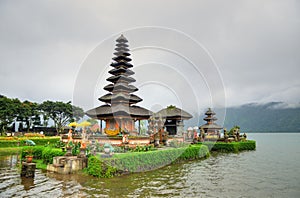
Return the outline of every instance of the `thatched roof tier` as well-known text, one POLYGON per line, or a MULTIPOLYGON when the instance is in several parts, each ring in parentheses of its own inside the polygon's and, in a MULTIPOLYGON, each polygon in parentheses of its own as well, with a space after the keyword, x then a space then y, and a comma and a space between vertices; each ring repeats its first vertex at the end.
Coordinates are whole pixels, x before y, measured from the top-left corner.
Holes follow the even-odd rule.
POLYGON ((133 65, 127 62, 114 62, 109 65, 116 68, 123 66, 121 67, 129 68, 133 67, 133 65))
POLYGON ((170 106, 166 108, 161 110, 154 115, 156 118, 161 117, 167 119, 171 119, 186 120, 192 118, 193 116, 189 113, 181 109, 174 106, 170 106))
POLYGON ((142 101, 143 100, 139 97, 133 94, 117 93, 115 94, 114 92, 113 94, 109 93, 99 98, 100 101, 108 103, 125 102, 129 102, 130 104, 134 104, 142 101))
POLYGON ((124 117, 130 117, 133 119, 138 119, 142 118, 147 119, 152 115, 152 112, 144 108, 137 106, 128 106, 119 104, 119 105, 112 106, 108 105, 103 105, 96 108, 90 110, 86 112, 87 115, 93 118, 101 119, 105 119, 113 117, 117 118, 124 117))
POLYGON ((114 55, 119 56, 130 56, 130 53, 121 51, 117 51, 113 53, 114 55))
POLYGON ((206 117, 202 119, 207 122, 207 123, 199 127, 201 130, 201 128, 205 130, 207 133, 207 130, 220 130, 224 127, 218 125, 215 123, 213 122, 217 120, 217 118, 213 116, 216 114, 210 107, 206 112, 206 114, 205 112, 206 117))
POLYGON ((117 38, 117 40, 116 41, 120 43, 127 43, 128 41, 124 36, 122 33, 121 36, 117 38))
POLYGON ((201 128, 206 129, 215 129, 220 130, 224 128, 216 124, 205 124, 199 127, 201 130, 201 128))
POLYGON ((126 76, 127 75, 119 75, 115 76, 112 76, 106 79, 108 81, 113 82, 111 83, 125 82, 132 83, 130 82, 135 82, 136 80, 134 78, 126 76))
POLYGON ((117 43, 116 46, 119 47, 128 48, 130 46, 128 44, 124 43, 117 43))
POLYGON ((118 75, 122 74, 126 76, 129 76, 134 74, 135 73, 131 70, 122 66, 121 66, 117 68, 115 68, 109 71, 110 74, 114 75, 118 75))
POLYGON ((129 62, 133 59, 126 57, 128 56, 115 56, 117 57, 113 57, 112 59, 117 62, 129 62))
POLYGON ((122 47, 116 47, 115 50, 121 52, 127 52, 130 50, 128 48, 122 47))
POLYGON ((216 115, 216 113, 215 112, 210 109, 212 108, 210 108, 206 111, 205 115, 216 115))
POLYGON ((129 93, 134 92, 138 90, 138 88, 134 87, 136 86, 125 84, 127 83, 119 83, 115 84, 110 84, 104 87, 104 90, 106 90, 110 92, 117 91, 121 91, 121 90, 125 91, 129 93))
POLYGON ((99 100, 108 104, 97 107, 86 112, 87 115, 94 118, 103 119, 110 119, 123 118, 127 116, 127 118, 140 119, 149 119, 150 115, 152 115, 152 112, 144 108, 132 105, 142 101, 142 99, 132 93, 138 90, 135 86, 130 84, 131 83, 136 81, 133 77, 129 77, 135 73, 129 69, 134 66, 128 62, 132 61, 131 60, 129 51, 127 43, 127 39, 122 35, 116 40, 117 42, 114 54, 117 56, 113 58, 113 62, 110 64, 113 68, 108 72, 113 75, 105 80, 112 82, 112 84, 109 84, 104 87, 104 90, 110 92, 99 98, 99 100))
POLYGON ((206 117, 202 120, 209 121, 214 121, 219 120, 215 117, 206 117))

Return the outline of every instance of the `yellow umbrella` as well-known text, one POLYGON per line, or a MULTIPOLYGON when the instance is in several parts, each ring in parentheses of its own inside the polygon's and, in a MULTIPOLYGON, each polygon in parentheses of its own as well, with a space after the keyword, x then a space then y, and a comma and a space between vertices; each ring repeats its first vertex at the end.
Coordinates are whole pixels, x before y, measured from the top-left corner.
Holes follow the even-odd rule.
POLYGON ((86 127, 91 125, 91 123, 87 121, 85 121, 81 122, 79 125, 78 123, 78 127, 86 127))
POLYGON ((70 122, 68 126, 71 127, 75 127, 75 128, 79 126, 80 125, 76 122, 71 122, 71 124, 70 122))

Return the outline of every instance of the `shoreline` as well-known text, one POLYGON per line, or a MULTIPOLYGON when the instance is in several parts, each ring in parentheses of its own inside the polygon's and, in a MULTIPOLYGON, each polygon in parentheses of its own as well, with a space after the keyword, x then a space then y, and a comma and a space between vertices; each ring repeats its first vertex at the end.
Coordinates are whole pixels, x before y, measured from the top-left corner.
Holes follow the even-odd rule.
MULTIPOLYGON (((244 151, 251 151, 256 149, 256 140, 248 140, 244 142, 234 142, 230 143, 218 142, 207 142, 189 145, 188 147, 173 148, 144 152, 116 153, 114 157, 110 158, 102 158, 99 156, 89 156, 88 159, 89 163, 88 167, 80 171, 82 173, 101 178, 109 178, 138 172, 141 173, 161 168, 171 164, 184 163, 190 161, 207 159, 212 154, 214 155, 218 153, 238 153, 244 151)), ((22 147, 6 147, 4 148, 0 148, 0 155, 9 155, 18 154, 22 155, 22 147)), ((34 162, 37 163, 37 169, 47 170, 47 164, 44 163, 42 159, 34 159, 34 162)))

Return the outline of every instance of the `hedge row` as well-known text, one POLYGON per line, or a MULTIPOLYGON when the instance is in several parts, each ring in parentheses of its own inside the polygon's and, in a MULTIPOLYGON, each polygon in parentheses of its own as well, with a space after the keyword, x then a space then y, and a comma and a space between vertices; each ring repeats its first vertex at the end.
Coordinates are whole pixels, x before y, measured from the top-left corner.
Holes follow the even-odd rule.
POLYGON ((28 152, 31 151, 34 158, 35 159, 42 159, 45 164, 53 163, 53 157, 58 156, 62 156, 66 153, 61 151, 63 150, 60 149, 48 147, 40 146, 25 146, 27 147, 23 147, 21 153, 21 158, 24 159, 27 154, 28 156, 28 152))
POLYGON ((201 145, 194 145, 189 147, 172 149, 152 151, 135 153, 129 153, 116 155, 112 158, 102 158, 93 156, 89 157, 88 163, 88 167, 86 170, 88 174, 98 177, 111 177, 117 174, 127 172, 136 172, 147 171, 159 168, 167 165, 173 163, 184 160, 189 160, 205 158, 209 156, 209 151, 207 146, 201 145))
MULTIPOLYGON (((16 147, 25 145, 25 139, 21 139, 23 140, 0 140, 0 147, 16 147)), ((60 140, 60 137, 56 137, 58 138, 30 138, 30 140, 33 140, 37 146, 40 145, 45 146, 43 145, 52 144, 58 143, 56 142, 60 140)))
POLYGON ((246 140, 248 141, 234 142, 227 143, 223 142, 219 142, 213 143, 215 142, 209 142, 199 143, 200 145, 202 144, 208 146, 209 150, 213 151, 228 152, 237 152, 247 150, 255 150, 256 148, 256 142, 253 140, 246 140))

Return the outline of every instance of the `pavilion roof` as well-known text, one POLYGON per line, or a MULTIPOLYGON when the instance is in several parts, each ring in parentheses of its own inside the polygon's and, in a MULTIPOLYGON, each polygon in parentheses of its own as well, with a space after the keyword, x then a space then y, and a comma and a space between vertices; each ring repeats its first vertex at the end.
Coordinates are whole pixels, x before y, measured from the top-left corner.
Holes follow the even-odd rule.
POLYGON ((209 121, 214 121, 219 120, 215 117, 206 117, 202 120, 209 121))
POLYGON ((152 112, 142 107, 137 106, 133 105, 132 106, 120 104, 113 106, 106 104, 93 109, 87 111, 86 114, 91 117, 94 118, 102 119, 113 116, 114 117, 124 117, 129 116, 133 118, 143 118, 148 119, 152 114, 152 112))
POLYGON ((216 114, 211 108, 207 108, 209 109, 205 112, 205 115, 215 115, 216 114))
POLYGON ((160 116, 167 119, 179 119, 186 120, 192 118, 193 116, 189 113, 181 109, 174 106, 173 106, 162 109, 155 114, 155 117, 160 117, 160 116))
POLYGON ((217 130, 223 129, 223 127, 218 125, 214 123, 212 124, 205 124, 199 127, 199 128, 208 129, 219 129, 217 130))

